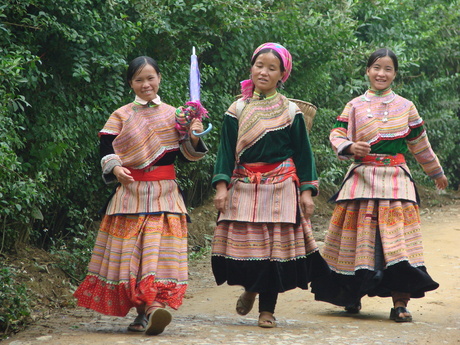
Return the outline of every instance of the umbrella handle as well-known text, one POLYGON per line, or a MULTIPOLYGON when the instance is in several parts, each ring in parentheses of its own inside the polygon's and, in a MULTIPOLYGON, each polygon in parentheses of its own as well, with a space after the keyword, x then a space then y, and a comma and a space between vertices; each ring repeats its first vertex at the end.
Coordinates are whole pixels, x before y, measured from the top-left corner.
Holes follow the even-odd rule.
POLYGON ((203 136, 207 134, 211 131, 213 127, 211 123, 209 123, 208 128, 202 132, 198 133, 194 131, 193 132, 192 131, 193 135, 200 137, 203 136))

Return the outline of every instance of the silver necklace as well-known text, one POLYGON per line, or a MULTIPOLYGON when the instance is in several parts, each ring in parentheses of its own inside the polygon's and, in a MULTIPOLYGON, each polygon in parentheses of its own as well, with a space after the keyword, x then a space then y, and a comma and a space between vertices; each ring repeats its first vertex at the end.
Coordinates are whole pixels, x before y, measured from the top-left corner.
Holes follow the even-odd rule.
MULTIPOLYGON (((384 109, 383 115, 384 115, 381 121, 383 122, 387 122, 388 120, 389 110, 388 112, 389 105, 396 97, 396 95, 393 90, 391 94, 393 97, 390 99, 381 103, 385 105, 385 111, 384 109)), ((367 116, 368 118, 372 118, 375 116, 373 115, 370 107, 370 103, 369 103, 369 107, 367 109, 367 116)), ((364 95, 364 98, 367 102, 371 102, 371 99, 367 97, 368 91, 369 90, 367 90, 364 95)))

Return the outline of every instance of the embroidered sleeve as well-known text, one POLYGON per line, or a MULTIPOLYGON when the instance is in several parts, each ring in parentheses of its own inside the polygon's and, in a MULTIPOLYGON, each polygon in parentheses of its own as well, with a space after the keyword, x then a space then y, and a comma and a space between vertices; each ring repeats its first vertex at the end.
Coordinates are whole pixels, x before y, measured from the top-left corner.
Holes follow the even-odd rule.
POLYGON ((432 149, 425 130, 422 130, 419 136, 412 138, 407 140, 408 147, 410 151, 414 156, 417 161, 421 166, 427 175, 433 179, 436 179, 444 175, 444 172, 436 155, 432 149))
POLYGON ((109 184, 117 182, 117 180, 115 176, 112 172, 115 167, 118 166, 122 166, 122 164, 121 160, 118 155, 114 154, 110 154, 103 157, 102 157, 101 161, 102 173, 102 177, 105 183, 109 184))
POLYGON ((420 116, 415 106, 412 102, 410 102, 409 113, 409 117, 408 124, 410 128, 416 128, 422 126, 424 122, 422 118, 420 116))
POLYGON ((182 141, 180 146, 180 150, 186 160, 191 161, 197 161, 203 158, 208 151, 208 149, 204 142, 203 142, 201 138, 200 138, 196 148, 195 149, 191 143, 190 138, 187 139, 183 141, 182 141))
MULTIPOLYGON (((339 116, 337 120, 333 129, 331 130, 329 138, 333 148, 337 155, 340 160, 347 160, 353 157, 351 155, 344 154, 344 150, 350 146, 354 142, 348 139, 348 112, 346 117, 339 116)), ((351 107, 349 109, 348 104, 344 111, 349 111, 349 110, 353 111, 351 107)))

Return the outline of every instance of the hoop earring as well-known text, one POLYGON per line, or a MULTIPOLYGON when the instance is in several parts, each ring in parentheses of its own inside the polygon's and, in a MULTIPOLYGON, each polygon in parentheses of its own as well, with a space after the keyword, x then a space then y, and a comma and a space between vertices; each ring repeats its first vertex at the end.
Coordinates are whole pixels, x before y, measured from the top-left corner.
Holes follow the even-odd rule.
POLYGON ((284 89, 284 82, 281 80, 279 80, 276 85, 278 87, 276 88, 283 89, 284 89))

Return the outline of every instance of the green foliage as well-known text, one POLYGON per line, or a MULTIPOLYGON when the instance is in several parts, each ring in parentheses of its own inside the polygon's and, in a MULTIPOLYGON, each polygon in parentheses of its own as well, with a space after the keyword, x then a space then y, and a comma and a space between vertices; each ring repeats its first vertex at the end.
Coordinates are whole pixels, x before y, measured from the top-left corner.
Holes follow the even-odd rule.
MULTIPOLYGON (((66 236, 61 238, 51 237, 52 246, 49 252, 59 259, 57 265, 70 277, 73 284, 78 284, 82 282, 87 273, 87 269, 96 238, 97 230, 93 224, 86 224, 86 226, 79 224, 71 224, 71 226, 67 229, 66 236)), ((87 215, 79 214, 71 217, 72 219, 87 218, 87 215)))
MULTIPOLYGON (((366 90, 365 67, 367 55, 376 48, 388 47, 396 52, 401 62, 395 85, 396 91, 414 102, 423 118, 433 147, 438 154, 452 185, 457 188, 460 182, 459 129, 460 77, 460 6, 459 1, 329 0, 312 1, 206 0, 155 1, 125 0, 93 1, 8 0, 0 6, 0 203, 1 251, 12 249, 16 242, 30 241, 42 247, 67 248, 71 257, 90 256, 83 246, 90 246, 94 234, 88 230, 110 190, 100 180, 97 134, 113 110, 133 99, 123 78, 127 64, 135 56, 150 55, 159 62, 163 77, 159 95, 167 103, 177 107, 188 100, 188 71, 190 54, 193 46, 197 48, 202 79, 202 102, 209 109, 214 130, 204 138, 210 150, 206 158, 195 164, 178 164, 179 183, 186 193, 188 206, 197 206, 213 192, 210 183, 220 134, 222 115, 239 93, 239 82, 248 77, 251 55, 255 47, 266 41, 280 42, 290 50, 294 63, 292 75, 282 92, 289 97, 306 100, 319 107, 310 135, 321 183, 331 187, 340 183, 348 164, 336 159, 328 139, 330 129, 346 102, 366 90)), ((410 162, 416 177, 423 175, 416 163, 410 162)), ((68 259, 69 269, 75 270, 77 265, 68 259)))
POLYGON ((329 133, 334 124, 336 116, 336 113, 327 109, 318 109, 311 132, 311 143, 315 157, 315 162, 316 164, 321 186, 335 187, 340 185, 344 175, 348 167, 349 163, 338 160, 329 142, 329 133))
POLYGON ((96 2, 87 0, 50 2, 40 1, 10 1, 0 8, 3 20, 0 28, 5 32, 0 38, 5 58, 0 64, 1 92, 2 107, 0 121, 6 124, 2 129, 0 136, 7 136, 1 158, 7 164, 5 172, 11 177, 0 182, 0 190, 24 190, 10 199, 7 206, 17 206, 16 214, 11 207, 3 219, 8 223, 10 218, 25 224, 20 231, 20 238, 27 238, 26 234, 33 231, 38 243, 48 245, 41 240, 67 233, 68 223, 81 224, 86 220, 79 218, 78 212, 90 212, 93 216, 100 202, 102 183, 88 177, 100 175, 97 166, 97 132, 111 111, 124 103, 125 85, 121 76, 126 66, 126 55, 140 31, 139 26, 128 20, 124 12, 127 1, 96 2), (39 210, 43 215, 43 221, 33 223, 32 211, 39 210), (15 189, 14 183, 16 179, 23 184, 15 189), (30 218, 27 222, 21 222, 24 217, 30 218), (24 189, 24 184, 29 184, 28 190, 24 189))
MULTIPOLYGON (((268 41, 278 42, 286 46, 293 56, 293 71, 282 92, 290 97, 308 101, 319 107, 310 137, 323 190, 335 190, 340 183, 349 163, 337 160, 328 140, 330 130, 347 101, 365 91, 368 86, 365 76, 366 57, 377 48, 388 47, 398 54, 400 65, 394 91, 414 102, 424 120, 432 146, 438 155, 453 188, 460 185, 460 38, 460 2, 448 0, 321 0, 317 1, 229 0, 110 0, 104 1, 82 0, 4 0, 0 6, 0 253, 14 249, 15 245, 26 242, 50 249, 61 258, 61 267, 78 282, 83 278, 95 239, 98 211, 110 191, 102 182, 100 174, 97 133, 113 111, 133 99, 124 80, 127 63, 136 56, 149 54, 159 62, 162 75, 160 94, 165 103, 178 107, 188 100, 188 71, 190 54, 193 46, 197 48, 202 80, 201 100, 209 111, 214 130, 204 138, 210 150, 206 158, 195 164, 177 164, 179 182, 190 207, 196 207, 212 193, 210 183, 220 135, 222 115, 240 92, 238 83, 249 76, 251 54, 256 46, 268 41)), ((13 286, 9 268, 0 267, 0 328, 13 330, 28 314, 26 293, 22 286, 13 286)), ((408 159, 417 183, 432 184, 414 160, 408 159)), ((199 249, 190 258, 204 256, 209 248, 199 249)))
POLYGON ((14 273, 12 269, 4 266, 0 261, 0 332, 7 334, 19 330, 20 326, 24 324, 26 318, 30 315, 28 294, 24 285, 20 285, 15 282, 13 278, 14 277, 14 273))

